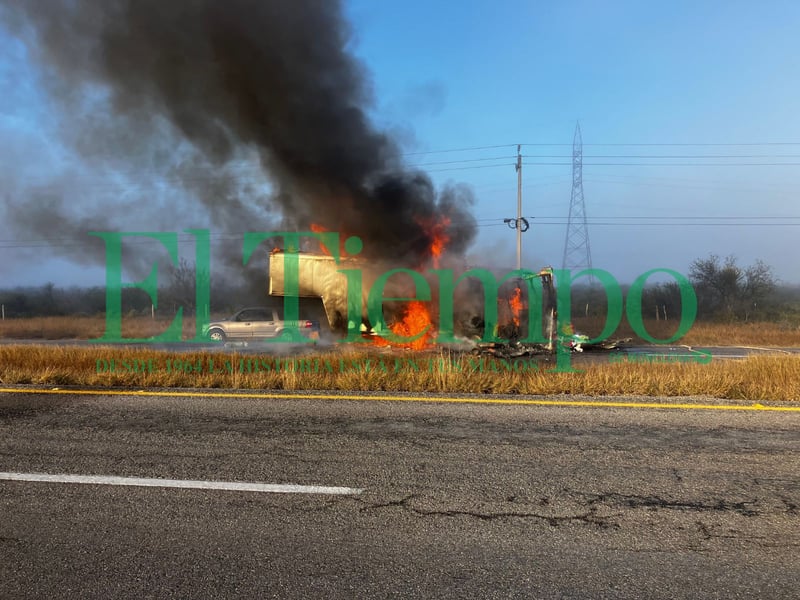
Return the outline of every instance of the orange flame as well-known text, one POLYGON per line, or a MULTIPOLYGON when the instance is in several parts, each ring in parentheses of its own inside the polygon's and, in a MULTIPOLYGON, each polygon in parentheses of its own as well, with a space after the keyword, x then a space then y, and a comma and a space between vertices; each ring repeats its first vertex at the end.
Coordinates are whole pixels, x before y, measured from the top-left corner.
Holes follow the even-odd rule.
POLYGON ((447 243, 451 240, 450 239, 446 232, 446 228, 450 223, 450 218, 445 218, 435 226, 432 232, 433 238, 430 248, 431 255, 435 269, 439 267, 439 261, 447 243))
MULTIPOLYGON (((391 344, 415 350, 421 350, 431 345, 434 335, 435 328, 426 303, 419 301, 412 301, 406 307, 402 318, 389 327, 393 333, 400 336, 411 337, 425 333, 410 343, 391 344)), ((431 222, 418 221, 431 239, 429 250, 429 254, 435 268, 439 268, 439 261, 450 238, 446 231, 451 222, 450 218, 442 217, 439 221, 431 222)))
POLYGON ((450 240, 447 230, 451 222, 450 218, 446 217, 442 217, 437 221, 431 221, 420 219, 416 220, 431 240, 428 251, 431 259, 435 268, 439 268, 439 261, 446 247, 450 240))
POLYGON ((416 350, 424 349, 430 343, 433 336, 433 326, 430 315, 425 303, 418 301, 408 303, 402 319, 391 327, 392 331, 397 335, 408 337, 414 336, 420 334, 424 331, 426 332, 415 340, 401 346, 416 350))
POLYGON ((516 287, 513 294, 509 300, 509 304, 512 314, 512 321, 514 326, 519 327, 520 323, 520 315, 523 305, 521 298, 521 289, 518 287, 516 287))
MULTIPOLYGON (((330 231, 329 229, 321 225, 312 222, 309 226, 310 230, 315 233, 325 233, 330 231)), ((344 243, 349 236, 340 231, 340 256, 345 256, 344 243)), ((330 250, 325 247, 322 243, 319 243, 319 248, 322 253, 328 256, 332 256, 330 250)))
POLYGON ((378 346, 391 346, 416 350, 421 350, 431 345, 435 330, 428 310, 424 302, 418 301, 412 301, 405 308, 402 318, 388 327, 396 336, 411 337, 426 332, 418 338, 410 342, 391 342, 379 336, 373 337, 373 343, 378 346))

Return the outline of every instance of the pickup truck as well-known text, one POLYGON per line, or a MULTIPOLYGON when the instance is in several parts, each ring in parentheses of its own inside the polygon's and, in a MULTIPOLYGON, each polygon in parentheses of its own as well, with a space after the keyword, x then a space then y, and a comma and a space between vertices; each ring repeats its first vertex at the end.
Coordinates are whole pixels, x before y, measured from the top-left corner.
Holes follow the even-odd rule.
POLYGON ((301 334, 311 339, 319 339, 320 327, 318 320, 304 319, 293 322, 282 320, 279 308, 249 307, 240 310, 229 318, 209 323, 206 334, 209 339, 216 341, 237 340, 235 341, 275 338, 290 340, 291 336, 289 328, 296 327, 301 334))

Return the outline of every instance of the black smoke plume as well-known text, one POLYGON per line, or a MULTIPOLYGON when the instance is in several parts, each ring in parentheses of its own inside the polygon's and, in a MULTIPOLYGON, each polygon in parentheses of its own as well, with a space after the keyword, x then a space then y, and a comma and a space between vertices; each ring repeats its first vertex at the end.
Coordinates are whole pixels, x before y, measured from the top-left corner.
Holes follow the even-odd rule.
MULTIPOLYGON (((163 176, 166 182, 182 190, 177 195, 204 214, 213 231, 238 232, 283 227, 306 229, 314 222, 328 229, 362 237, 365 255, 413 266, 424 262, 433 234, 432 224, 448 216, 448 253, 462 254, 475 237, 475 219, 470 215, 471 191, 458 185, 437 191, 427 174, 405 167, 397 142, 370 122, 371 91, 364 67, 351 53, 351 31, 336 0, 0 0, 0 13, 7 28, 25 42, 54 101, 62 106, 62 136, 87 166, 130 165, 135 179, 139 168, 163 176), (260 173, 246 172, 248 158, 260 173)), ((80 198, 70 198, 66 189, 56 211, 61 229, 87 227, 80 198)), ((188 214, 165 217, 154 217, 161 229, 176 230, 195 225, 188 214)), ((131 216, 144 209, 136 198, 118 203, 131 216)), ((37 219, 18 219, 48 227, 46 214, 37 219)), ((25 211, 23 202, 13 212, 25 211)))

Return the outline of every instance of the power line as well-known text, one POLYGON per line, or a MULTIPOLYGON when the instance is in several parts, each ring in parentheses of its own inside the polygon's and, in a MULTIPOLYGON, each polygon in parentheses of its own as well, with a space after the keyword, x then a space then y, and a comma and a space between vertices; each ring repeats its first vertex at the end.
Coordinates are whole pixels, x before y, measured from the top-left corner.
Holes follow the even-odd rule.
MULTIPOLYGON (((629 166, 652 167, 725 167, 760 166, 800 166, 800 162, 726 162, 718 163, 696 162, 661 162, 657 163, 639 162, 584 162, 583 166, 629 166)), ((433 172, 456 171, 489 168, 514 166, 514 163, 497 163, 499 164, 479 165, 456 167, 449 167, 438 169, 427 169, 426 172, 433 172)), ((572 164, 571 162, 560 162, 528 161, 524 164, 530 165, 545 166, 568 166, 572 164)), ((452 161, 452 164, 457 164, 462 161, 452 161)))
POLYGON ((457 171, 467 170, 488 168, 505 167, 513 167, 515 163, 504 163, 502 164, 479 165, 464 167, 454 167, 438 169, 430 169, 426 171, 429 173, 434 172, 457 171))
POLYGON ((766 187, 753 188, 748 184, 738 184, 734 181, 724 182, 712 180, 686 179, 676 179, 657 177, 642 177, 605 174, 597 174, 590 178, 585 178, 583 181, 601 185, 620 185, 650 187, 709 190, 714 191, 730 191, 756 193, 795 193, 788 189, 788 184, 781 185, 777 184, 762 184, 766 187))
MULTIPOLYGON (((740 159, 749 158, 800 158, 799 154, 756 154, 752 155, 734 154, 725 155, 705 154, 693 154, 664 155, 642 154, 614 155, 594 155, 584 154, 583 158, 601 158, 630 159, 634 158, 641 159, 719 159, 736 158, 740 159)), ((565 155, 522 155, 526 158, 571 158, 571 156, 565 155)))
MULTIPOLYGON (((758 163, 736 162, 712 163, 696 163, 692 162, 680 163, 649 163, 639 162, 635 163, 619 162, 607 162, 603 163, 599 162, 583 162, 584 166, 636 166, 659 167, 686 166, 698 166, 702 167, 715 166, 800 166, 799 162, 764 162, 758 163)), ((557 166, 571 165, 573 163, 567 162, 527 162, 526 164, 557 166)))
POLYGON ((400 156, 414 156, 430 154, 434 154, 454 152, 474 151, 476 150, 493 149, 509 147, 513 147, 518 144, 501 144, 499 145, 478 146, 472 147, 467 147, 447 149, 423 151, 404 153, 400 156))
POLYGON ((475 162, 480 162, 494 160, 516 160, 517 156, 503 156, 501 157, 491 157, 468 159, 464 159, 449 161, 440 161, 406 165, 408 167, 419 167, 431 165, 438 165, 455 164, 475 162))
MULTIPOLYGON (((733 147, 786 146, 800 146, 800 142, 747 142, 735 143, 692 142, 688 143, 589 143, 583 145, 590 147, 733 147)), ((403 153, 401 156, 416 156, 421 155, 471 151, 502 148, 512 148, 518 144, 515 143, 442 149, 403 153)), ((570 143, 522 143, 521 146, 534 147, 572 147, 570 143)))
MULTIPOLYGON (((743 143, 592 143, 584 144, 584 146, 599 147, 745 147, 768 146, 800 146, 800 142, 745 142, 743 143)), ((568 147, 572 144, 560 143, 523 143, 522 146, 547 147, 568 147)))
MULTIPOLYGON (((746 155, 651 155, 643 154, 621 155, 589 155, 583 154, 584 158, 629 159, 734 159, 771 158, 800 158, 800 154, 768 154, 746 155)), ((517 156, 496 156, 487 157, 418 163, 405 165, 410 168, 430 166, 459 164, 492 161, 497 160, 516 160, 517 156)), ((521 155, 525 158, 541 159, 545 158, 552 159, 562 158, 571 160, 572 156, 562 155, 521 155)))
MULTIPOLYGON (((800 217, 661 217, 662 222, 653 222, 654 217, 595 217, 587 219, 588 224, 595 226, 647 227, 683 227, 688 226, 707 227, 800 227, 800 217), (763 222, 763 219, 778 220, 782 222, 763 222), (785 222, 788 220, 796 220, 796 222, 785 222), (709 219, 718 219, 714 223, 709 219)), ((84 241, 56 238, 33 240, 0 240, 0 249, 44 248, 51 247, 77 247, 100 244, 100 239, 88 239, 84 241)), ((563 226, 569 224, 565 217, 524 217, 531 222, 531 227, 552 226, 563 226)), ((486 227, 508 227, 501 219, 478 219, 474 226, 481 228, 486 227)), ((136 245, 151 243, 158 244, 157 240, 145 238, 126 240, 125 244, 136 245)), ((234 239, 244 234, 242 233, 210 233, 211 236, 234 239)), ((183 238, 179 236, 178 244, 195 243, 195 237, 183 238)), ((463 228, 468 226, 455 223, 455 228, 463 228)))
MULTIPOLYGON (((72 189, 102 189, 130 191, 166 184, 182 184, 215 180, 226 180, 231 182, 269 184, 269 177, 259 165, 253 165, 248 169, 240 169, 236 171, 209 172, 198 168, 191 175, 171 173, 153 175, 147 171, 113 171, 106 176, 95 174, 81 177, 67 185, 50 180, 32 179, 26 185, 34 187, 39 191, 59 190, 65 187, 72 189), (119 182, 110 181, 110 176, 121 176, 125 177, 148 176, 144 180, 119 182)), ((800 158, 799 154, 758 154, 738 155, 716 154, 711 155, 689 154, 659 155, 633 154, 617 155, 584 155, 584 159, 618 159, 607 162, 583 162, 583 166, 691 167, 800 166, 800 162, 775 161, 745 162, 740 159, 764 158, 779 159, 784 158, 800 158), (639 162, 621 162, 619 159, 639 159, 639 162), (707 160, 732 159, 724 162, 707 162, 707 160), (690 159, 694 162, 685 162, 690 159)), ((433 166, 443 167, 425 170, 431 173, 515 166, 515 162, 495 162, 516 160, 516 156, 492 156, 427 162, 406 165, 406 169, 433 166)), ((542 161, 529 159, 554 158, 572 158, 566 155, 522 155, 529 160, 525 164, 540 166, 572 166, 571 160, 557 161, 542 161)), ((486 146, 491 149, 497 146, 486 146)))
MULTIPOLYGON (((589 224, 596 226, 635 226, 640 227, 644 226, 667 227, 673 226, 677 227, 692 226, 708 227, 717 226, 740 227, 744 226, 749 227, 800 227, 800 222, 794 223, 734 223, 730 222, 720 223, 711 223, 707 222, 699 223, 686 222, 670 223, 638 222, 629 222, 625 223, 619 222, 594 222, 590 221, 589 224)), ((538 223, 543 226, 563 225, 568 224, 567 220, 558 222, 553 221, 545 223, 538 223)))
MULTIPOLYGON (((614 217, 588 217, 589 222, 593 222, 597 220, 602 220, 606 221, 611 219, 620 220, 696 220, 700 221, 707 220, 792 220, 800 220, 800 217, 761 217, 757 216, 743 217, 728 217, 724 216, 706 217, 682 216, 637 216, 633 217, 623 216, 616 216, 614 217)), ((564 219, 563 215, 556 217, 537 217, 537 220, 548 219, 564 219)))

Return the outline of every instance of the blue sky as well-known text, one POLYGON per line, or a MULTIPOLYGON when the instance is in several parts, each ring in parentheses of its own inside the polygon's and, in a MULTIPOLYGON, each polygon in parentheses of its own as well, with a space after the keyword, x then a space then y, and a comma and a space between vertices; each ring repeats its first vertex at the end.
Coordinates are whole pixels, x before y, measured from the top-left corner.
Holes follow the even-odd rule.
MULTIPOLYGON (((734 254, 744 266, 762 258, 784 282, 800 282, 795 239, 800 231, 800 165, 754 166, 744 163, 800 163, 800 35, 800 4, 793 2, 560 2, 486 1, 448 2, 409 0, 397 3, 350 0, 345 9, 353 28, 352 52, 363 61, 373 87, 372 119, 401 139, 409 165, 422 165, 439 185, 451 181, 471 184, 478 199, 474 212, 482 227, 472 252, 475 263, 488 256, 513 266, 515 235, 499 221, 516 213, 515 143, 523 143, 523 214, 535 218, 524 238, 523 265, 530 268, 561 264, 571 188, 571 143, 576 122, 580 120, 584 144, 584 188, 593 263, 627 282, 651 268, 670 268, 686 273, 693 258, 734 254), (750 144, 787 141, 796 145, 672 146, 664 144, 750 144), (503 145, 468 152, 448 150, 503 145), (596 144, 653 144, 649 146, 605 146, 596 144)), ((63 148, 52 141, 59 127, 26 60, 25 50, 4 32, 0 42, 0 175, 5 180, 42 177, 64 165, 63 148)), ((14 258, 1 265, 2 287, 51 281, 60 284, 103 284, 102 269, 50 260, 55 251, 29 247, 22 255, 7 246, 0 251, 14 258)), ((4 229, 1 240, 16 240, 17 232, 4 229)))
MULTIPOLYGON (((510 143, 571 143, 576 120, 580 120, 585 144, 584 189, 594 264, 627 279, 654 267, 670 267, 686 273, 691 259, 711 253, 737 255, 744 264, 763 257, 784 280, 800 281, 793 245, 798 226, 592 226, 591 218, 651 216, 793 216, 800 223, 797 197, 799 166, 591 166, 592 162, 708 163, 713 162, 800 162, 798 158, 718 159, 590 159, 589 155, 753 155, 800 154, 800 146, 734 147, 594 147, 587 144, 636 143, 738 143, 800 141, 800 121, 797 117, 800 65, 800 4, 789 2, 680 2, 658 3, 628 2, 468 2, 459 4, 413 1, 375 10, 372 2, 349 3, 356 32, 355 49, 372 71, 379 117, 414 133, 409 148, 431 150, 510 143), (413 100, 431 89, 429 105, 413 100)), ((437 171, 445 166, 429 167, 438 181, 453 179, 472 183, 479 197, 478 217, 515 216, 516 179, 513 167, 437 171)), ((571 166, 524 165, 524 214, 534 216, 567 216, 571 189, 571 166)), ((524 238, 526 264, 560 264, 566 227, 559 225, 537 225, 524 238)), ((427 162, 514 155, 512 149, 414 156, 427 162)), ((506 240, 497 244, 506 254, 514 254, 513 233, 501 226, 484 226, 480 238, 506 240)), ((525 147, 522 154, 569 155, 571 147, 525 147)), ((522 162, 566 162, 570 159, 526 159, 522 162)))

